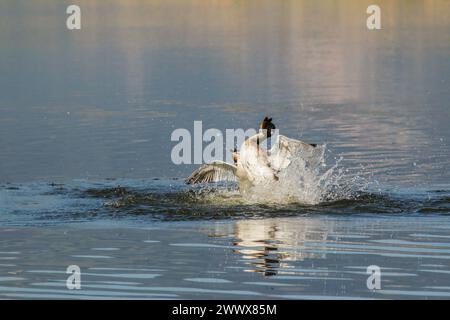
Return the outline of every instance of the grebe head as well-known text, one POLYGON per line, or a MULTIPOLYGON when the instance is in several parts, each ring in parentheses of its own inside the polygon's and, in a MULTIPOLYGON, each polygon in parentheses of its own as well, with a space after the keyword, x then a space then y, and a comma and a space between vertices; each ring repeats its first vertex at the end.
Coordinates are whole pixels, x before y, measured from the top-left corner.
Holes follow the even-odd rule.
POLYGON ((266 130, 267 134, 267 137, 270 138, 272 133, 272 130, 276 129, 275 125, 272 122, 272 118, 268 118, 267 115, 260 124, 260 130, 266 130))

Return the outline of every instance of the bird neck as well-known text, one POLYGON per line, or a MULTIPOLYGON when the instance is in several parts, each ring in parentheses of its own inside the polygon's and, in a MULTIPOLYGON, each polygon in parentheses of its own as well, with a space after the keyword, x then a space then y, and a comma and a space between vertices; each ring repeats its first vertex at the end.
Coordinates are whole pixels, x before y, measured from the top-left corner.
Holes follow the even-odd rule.
POLYGON ((248 142, 252 143, 250 144, 255 144, 259 152, 260 146, 267 138, 267 131, 265 130, 259 130, 259 132, 248 139, 248 142))
POLYGON ((254 135, 254 140, 259 144, 266 140, 267 138, 267 130, 264 130, 260 129, 258 133, 254 135))

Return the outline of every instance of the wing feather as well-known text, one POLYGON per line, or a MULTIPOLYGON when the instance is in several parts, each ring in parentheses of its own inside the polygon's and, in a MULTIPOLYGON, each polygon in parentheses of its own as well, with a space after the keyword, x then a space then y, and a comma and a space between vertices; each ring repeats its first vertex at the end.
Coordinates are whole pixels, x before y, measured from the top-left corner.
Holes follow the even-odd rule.
POLYGON ((324 146, 319 146, 312 144, 308 144, 303 142, 299 140, 292 139, 282 135, 278 135, 276 142, 272 147, 269 152, 269 159, 272 168, 278 171, 287 168, 291 162, 294 157, 300 157, 307 162, 308 166, 314 167, 318 165, 322 160, 324 152, 324 146))
POLYGON ((202 166, 193 172, 185 181, 188 184, 207 183, 211 182, 226 181, 236 181, 236 174, 237 167, 231 164, 225 162, 219 161, 214 161, 210 163, 202 166))

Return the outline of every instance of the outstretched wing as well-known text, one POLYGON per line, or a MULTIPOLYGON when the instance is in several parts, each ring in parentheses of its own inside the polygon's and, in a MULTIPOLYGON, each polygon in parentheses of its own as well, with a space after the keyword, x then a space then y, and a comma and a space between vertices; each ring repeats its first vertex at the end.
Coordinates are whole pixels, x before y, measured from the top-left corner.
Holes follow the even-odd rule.
POLYGON ((315 167, 322 161, 325 148, 323 145, 308 144, 298 140, 292 139, 282 135, 278 135, 276 142, 269 151, 269 160, 273 169, 278 171, 287 167, 295 157, 300 157, 311 167, 315 167))
POLYGON ((235 172, 236 174, 237 167, 231 164, 225 162, 219 161, 214 161, 210 163, 202 166, 193 172, 185 181, 188 184, 206 183, 210 182, 227 181, 236 181, 235 172))

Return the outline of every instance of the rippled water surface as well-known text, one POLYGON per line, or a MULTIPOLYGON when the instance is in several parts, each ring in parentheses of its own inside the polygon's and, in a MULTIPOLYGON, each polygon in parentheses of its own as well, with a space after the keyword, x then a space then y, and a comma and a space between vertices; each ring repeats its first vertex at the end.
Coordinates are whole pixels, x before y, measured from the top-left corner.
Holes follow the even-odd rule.
POLYGON ((372 1, 211 1, 77 1, 82 9, 82 30, 70 31, 65 28, 66 4, 48 0, 4 1, 0 4, 0 267, 0 298, 94 298, 168 299, 191 298, 285 299, 348 298, 450 298, 450 5, 448 1, 378 1, 382 11, 382 31, 366 30, 366 8, 372 1), (171 160, 171 132, 178 127, 192 131, 194 120, 203 120, 203 129, 254 128, 264 115, 271 115, 281 134, 313 143, 326 143, 324 171, 333 168, 329 186, 332 196, 322 197, 319 203, 250 201, 240 195, 233 183, 191 187, 182 182, 197 165, 175 165, 171 160), (66 289, 67 266, 79 265, 82 275, 82 290, 66 289), (368 265, 381 267, 381 290, 369 290, 366 285, 368 265))

